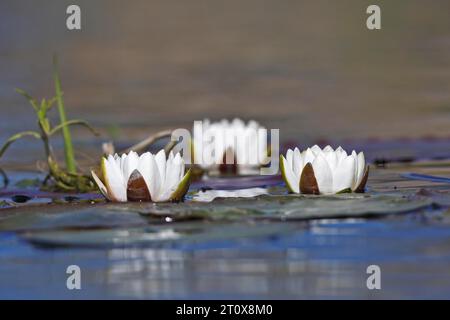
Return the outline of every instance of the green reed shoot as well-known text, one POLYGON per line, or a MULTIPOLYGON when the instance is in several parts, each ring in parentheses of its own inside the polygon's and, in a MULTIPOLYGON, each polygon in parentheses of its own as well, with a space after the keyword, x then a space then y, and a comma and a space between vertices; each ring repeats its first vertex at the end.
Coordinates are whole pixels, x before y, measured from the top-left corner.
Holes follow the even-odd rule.
MULTIPOLYGON (((64 149, 65 155, 66 169, 69 173, 76 174, 76 167, 74 154, 72 141, 69 126, 66 125, 62 127, 62 131, 64 140, 64 149)), ((61 86, 58 69, 58 63, 56 55, 53 58, 53 63, 54 71, 53 73, 55 85, 56 99, 58 105, 58 109, 61 123, 66 123, 67 120, 61 88, 61 86)))
POLYGON ((40 102, 24 91, 20 89, 16 89, 17 92, 26 98, 31 105, 36 114, 38 126, 39 130, 29 130, 20 132, 13 135, 7 140, 0 150, 0 158, 11 144, 20 139, 26 137, 32 137, 42 141, 49 169, 48 178, 52 180, 56 189, 67 191, 72 191, 83 192, 95 189, 94 185, 90 177, 82 174, 77 174, 75 159, 69 126, 74 125, 81 125, 86 127, 96 135, 96 131, 84 120, 67 120, 62 95, 61 86, 58 73, 56 56, 54 59, 54 77, 56 96, 48 100, 44 98, 40 102), (66 164, 65 170, 60 168, 55 159, 50 142, 50 137, 61 131, 63 132, 66 164), (51 110, 55 103, 57 103, 60 117, 60 123, 55 126, 52 126, 48 117, 47 113, 51 110))

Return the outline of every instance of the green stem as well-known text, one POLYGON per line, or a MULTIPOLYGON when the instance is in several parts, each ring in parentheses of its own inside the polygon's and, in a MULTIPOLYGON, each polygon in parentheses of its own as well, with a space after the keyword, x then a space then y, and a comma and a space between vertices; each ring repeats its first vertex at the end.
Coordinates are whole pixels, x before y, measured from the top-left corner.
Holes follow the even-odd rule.
POLYGON ((38 139, 42 139, 41 135, 38 132, 34 131, 26 131, 22 132, 15 134, 8 139, 5 144, 1 147, 0 152, 0 157, 2 157, 4 152, 5 152, 12 143, 21 138, 25 136, 31 136, 38 139))
MULTIPOLYGON (((64 142, 65 158, 67 171, 70 173, 76 174, 76 167, 74 154, 72 141, 69 127, 67 126, 62 127, 64 142)), ((68 122, 67 121, 61 89, 61 85, 58 72, 58 67, 56 54, 53 59, 54 69, 54 76, 56 96, 61 124, 68 122)))

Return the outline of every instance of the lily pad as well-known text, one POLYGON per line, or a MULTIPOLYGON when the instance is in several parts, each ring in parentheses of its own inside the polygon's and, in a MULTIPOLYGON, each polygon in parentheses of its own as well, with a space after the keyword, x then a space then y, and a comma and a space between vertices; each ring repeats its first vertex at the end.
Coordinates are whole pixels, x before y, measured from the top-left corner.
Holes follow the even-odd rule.
POLYGON ((77 230, 88 229, 101 229, 123 227, 134 227, 147 224, 148 222, 137 214, 130 212, 114 209, 110 209, 113 205, 106 204, 88 205, 58 205, 29 206, 25 206, 18 208, 8 209, 4 209, 0 218, 0 231, 21 231, 51 229, 77 230))
POLYGON ((204 224, 200 225, 195 223, 168 225, 121 229, 93 230, 63 230, 33 231, 22 233, 21 237, 35 245, 50 247, 106 247, 141 246, 167 247, 184 246, 196 243, 203 243, 213 241, 222 241, 240 239, 245 239, 251 237, 261 237, 275 235, 279 233, 284 233, 294 230, 294 226, 285 224, 266 224, 262 226, 258 226, 250 224, 231 223, 225 224, 221 223, 212 225, 204 224))
MULTIPOLYGON (((416 187, 392 189, 381 187, 375 178, 383 172, 376 172, 369 184, 373 190, 363 194, 349 193, 329 196, 288 194, 286 188, 278 183, 263 189, 269 193, 249 198, 221 198, 218 185, 212 190, 201 191, 219 196, 210 202, 195 202, 196 187, 192 187, 185 201, 180 203, 162 203, 140 202, 118 203, 87 203, 82 194, 72 199, 65 199, 65 203, 37 204, 25 204, 1 210, 0 221, 0 231, 16 232, 24 239, 34 244, 46 246, 152 246, 166 245, 181 246, 205 240, 205 244, 228 239, 243 239, 247 237, 269 236, 273 234, 283 234, 294 228, 302 227, 305 223, 297 223, 318 219, 380 217, 415 212, 424 212, 448 205, 447 194, 443 191, 432 188, 426 192, 418 192, 416 187)), ((240 195, 234 191, 243 187, 226 191, 224 195, 240 195)), ((409 181, 396 175, 395 182, 409 181)))
POLYGON ((379 216, 408 212, 428 207, 432 204, 432 200, 425 197, 418 197, 412 194, 343 194, 331 196, 283 195, 264 195, 251 199, 246 198, 224 199, 217 199, 208 203, 198 203, 192 202, 186 203, 182 206, 174 206, 170 204, 141 205, 140 208, 129 206, 129 210, 136 210, 144 216, 157 217, 169 217, 174 220, 184 220, 190 218, 199 218, 217 220, 263 219, 278 220, 302 220, 328 218, 379 216))
POLYGON ((116 204, 110 203, 91 205, 50 205, 4 209, 0 221, 0 230, 22 232, 37 230, 60 230, 71 231, 96 230, 132 228, 153 225, 164 224, 168 221, 175 222, 196 220, 215 221, 247 221, 268 220, 276 221, 295 220, 304 220, 328 218, 363 217, 403 213, 426 208, 433 203, 431 198, 412 194, 405 195, 398 194, 345 194, 325 197, 321 196, 281 195, 264 195, 254 198, 217 199, 208 203, 189 201, 182 203, 132 203, 116 204))

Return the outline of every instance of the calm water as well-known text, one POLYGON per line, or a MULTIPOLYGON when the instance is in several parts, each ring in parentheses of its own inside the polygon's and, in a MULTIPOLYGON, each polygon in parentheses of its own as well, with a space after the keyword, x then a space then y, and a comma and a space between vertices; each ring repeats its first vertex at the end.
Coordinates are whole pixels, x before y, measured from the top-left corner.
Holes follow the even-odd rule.
MULTIPOLYGON (((34 208, 25 206, 14 209, 3 209, 0 224, 0 297, 7 298, 263 298, 450 298, 450 232, 448 178, 444 183, 405 179, 398 174, 411 171, 411 166, 392 170, 384 169, 372 170, 368 199, 386 194, 397 199, 395 204, 381 199, 361 205, 363 198, 354 200, 336 211, 342 200, 337 199, 322 203, 319 210, 311 211, 312 203, 298 202, 299 217, 309 216, 308 220, 292 220, 292 214, 280 219, 288 207, 267 211, 265 220, 263 210, 251 218, 245 214, 246 203, 240 202, 229 205, 223 211, 212 209, 208 214, 211 220, 187 219, 176 212, 189 205, 170 205, 162 208, 161 218, 149 216, 144 212, 156 212, 152 205, 140 208, 137 212, 135 207, 91 205, 48 205, 34 208), (72 264, 80 265, 82 272, 82 290, 75 292, 66 289, 66 267, 72 264), (380 265, 382 272, 382 290, 370 292, 366 286, 366 267, 372 264, 380 265), (169 223, 162 222, 168 215, 175 220, 169 223), (365 213, 375 213, 370 219, 365 213)), ((418 172, 448 174, 448 168, 414 169, 418 172)), ((44 195, 41 200, 35 199, 30 202, 52 202, 44 195)), ((218 201, 213 208, 223 207, 225 202, 218 201)), ((253 209, 258 210, 258 200, 254 200, 253 209)))
POLYGON ((37 249, 20 240, 13 234, 1 233, 0 277, 2 298, 206 298, 439 298, 450 298, 449 247, 450 227, 423 221, 419 218, 409 218, 402 221, 367 221, 361 220, 316 222, 304 227, 298 226, 291 232, 275 236, 256 239, 211 242, 167 248, 61 249, 37 249), (65 270, 69 264, 78 264, 82 269, 82 290, 74 293, 65 288, 66 277, 65 270), (380 266, 382 271, 382 291, 369 291, 366 287, 366 267, 374 263, 380 266))
MULTIPOLYGON (((52 95, 51 55, 58 54, 69 117, 87 119, 103 133, 102 137, 94 138, 81 129, 73 129, 80 163, 99 156, 101 142, 111 139, 124 148, 160 129, 190 127, 193 120, 227 117, 255 118, 270 128, 281 128, 281 140, 286 144, 304 145, 319 141, 365 150, 370 161, 381 159, 450 159, 450 26, 448 1, 377 1, 382 9, 382 31, 370 32, 365 27, 365 10, 370 1, 216 1, 134 1, 126 5, 121 1, 78 1, 82 9, 82 32, 70 32, 65 29, 65 10, 70 1, 43 0, 36 4, 23 0, 2 0, 0 8, 0 142, 15 132, 33 127, 35 121, 26 102, 13 91, 20 87, 39 97, 52 95)), ((135 212, 104 212, 95 208, 79 211, 75 204, 58 209, 0 210, 0 298, 450 298, 450 243, 448 183, 406 179, 398 174, 412 172, 450 177, 449 165, 430 168, 402 165, 388 170, 375 170, 369 182, 371 195, 386 192, 416 194, 423 188, 438 193, 424 196, 429 203, 410 211, 374 217, 331 218, 300 221, 221 220, 217 222, 191 221, 161 224, 135 212), (93 231, 92 239, 125 239, 127 232, 136 232, 145 242, 84 247, 76 242, 87 238, 86 229, 93 231), (82 269, 82 290, 75 292, 65 289, 66 266, 77 263, 82 269), (155 243, 145 238, 154 231, 145 228, 160 228, 170 235, 174 228, 184 229, 184 240, 155 243), (366 266, 376 264, 382 268, 382 291, 369 291, 366 287, 366 266), (112 236, 100 232, 113 230, 120 233, 112 236)), ((24 177, 24 169, 35 169, 35 161, 42 158, 40 145, 28 140, 13 146, 0 163, 14 181, 9 189, 0 191, 0 200, 9 200, 16 180, 24 177)), ((45 194, 29 202, 51 202, 45 194)), ((53 145, 57 150, 61 145, 57 138, 53 145)))

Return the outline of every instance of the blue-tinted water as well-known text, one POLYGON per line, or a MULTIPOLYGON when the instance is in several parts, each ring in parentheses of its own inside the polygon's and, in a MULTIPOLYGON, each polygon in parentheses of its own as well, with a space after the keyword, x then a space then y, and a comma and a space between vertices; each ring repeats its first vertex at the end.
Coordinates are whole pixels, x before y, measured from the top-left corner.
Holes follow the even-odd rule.
MULTIPOLYGON (((368 219, 322 220, 295 224, 293 230, 279 234, 246 238, 178 244, 165 247, 135 247, 90 249, 84 248, 44 248, 36 247, 21 239, 14 233, 2 232, 0 240, 0 297, 7 298, 177 298, 396 298, 450 298, 450 228, 447 224, 420 213, 406 216, 378 220, 368 219), (80 265, 82 272, 82 289, 71 291, 66 288, 66 267, 73 264, 80 265), (381 267, 381 290, 368 290, 366 286, 366 267, 372 263, 381 267)), ((247 228, 260 228, 259 224, 251 224, 247 228)))

